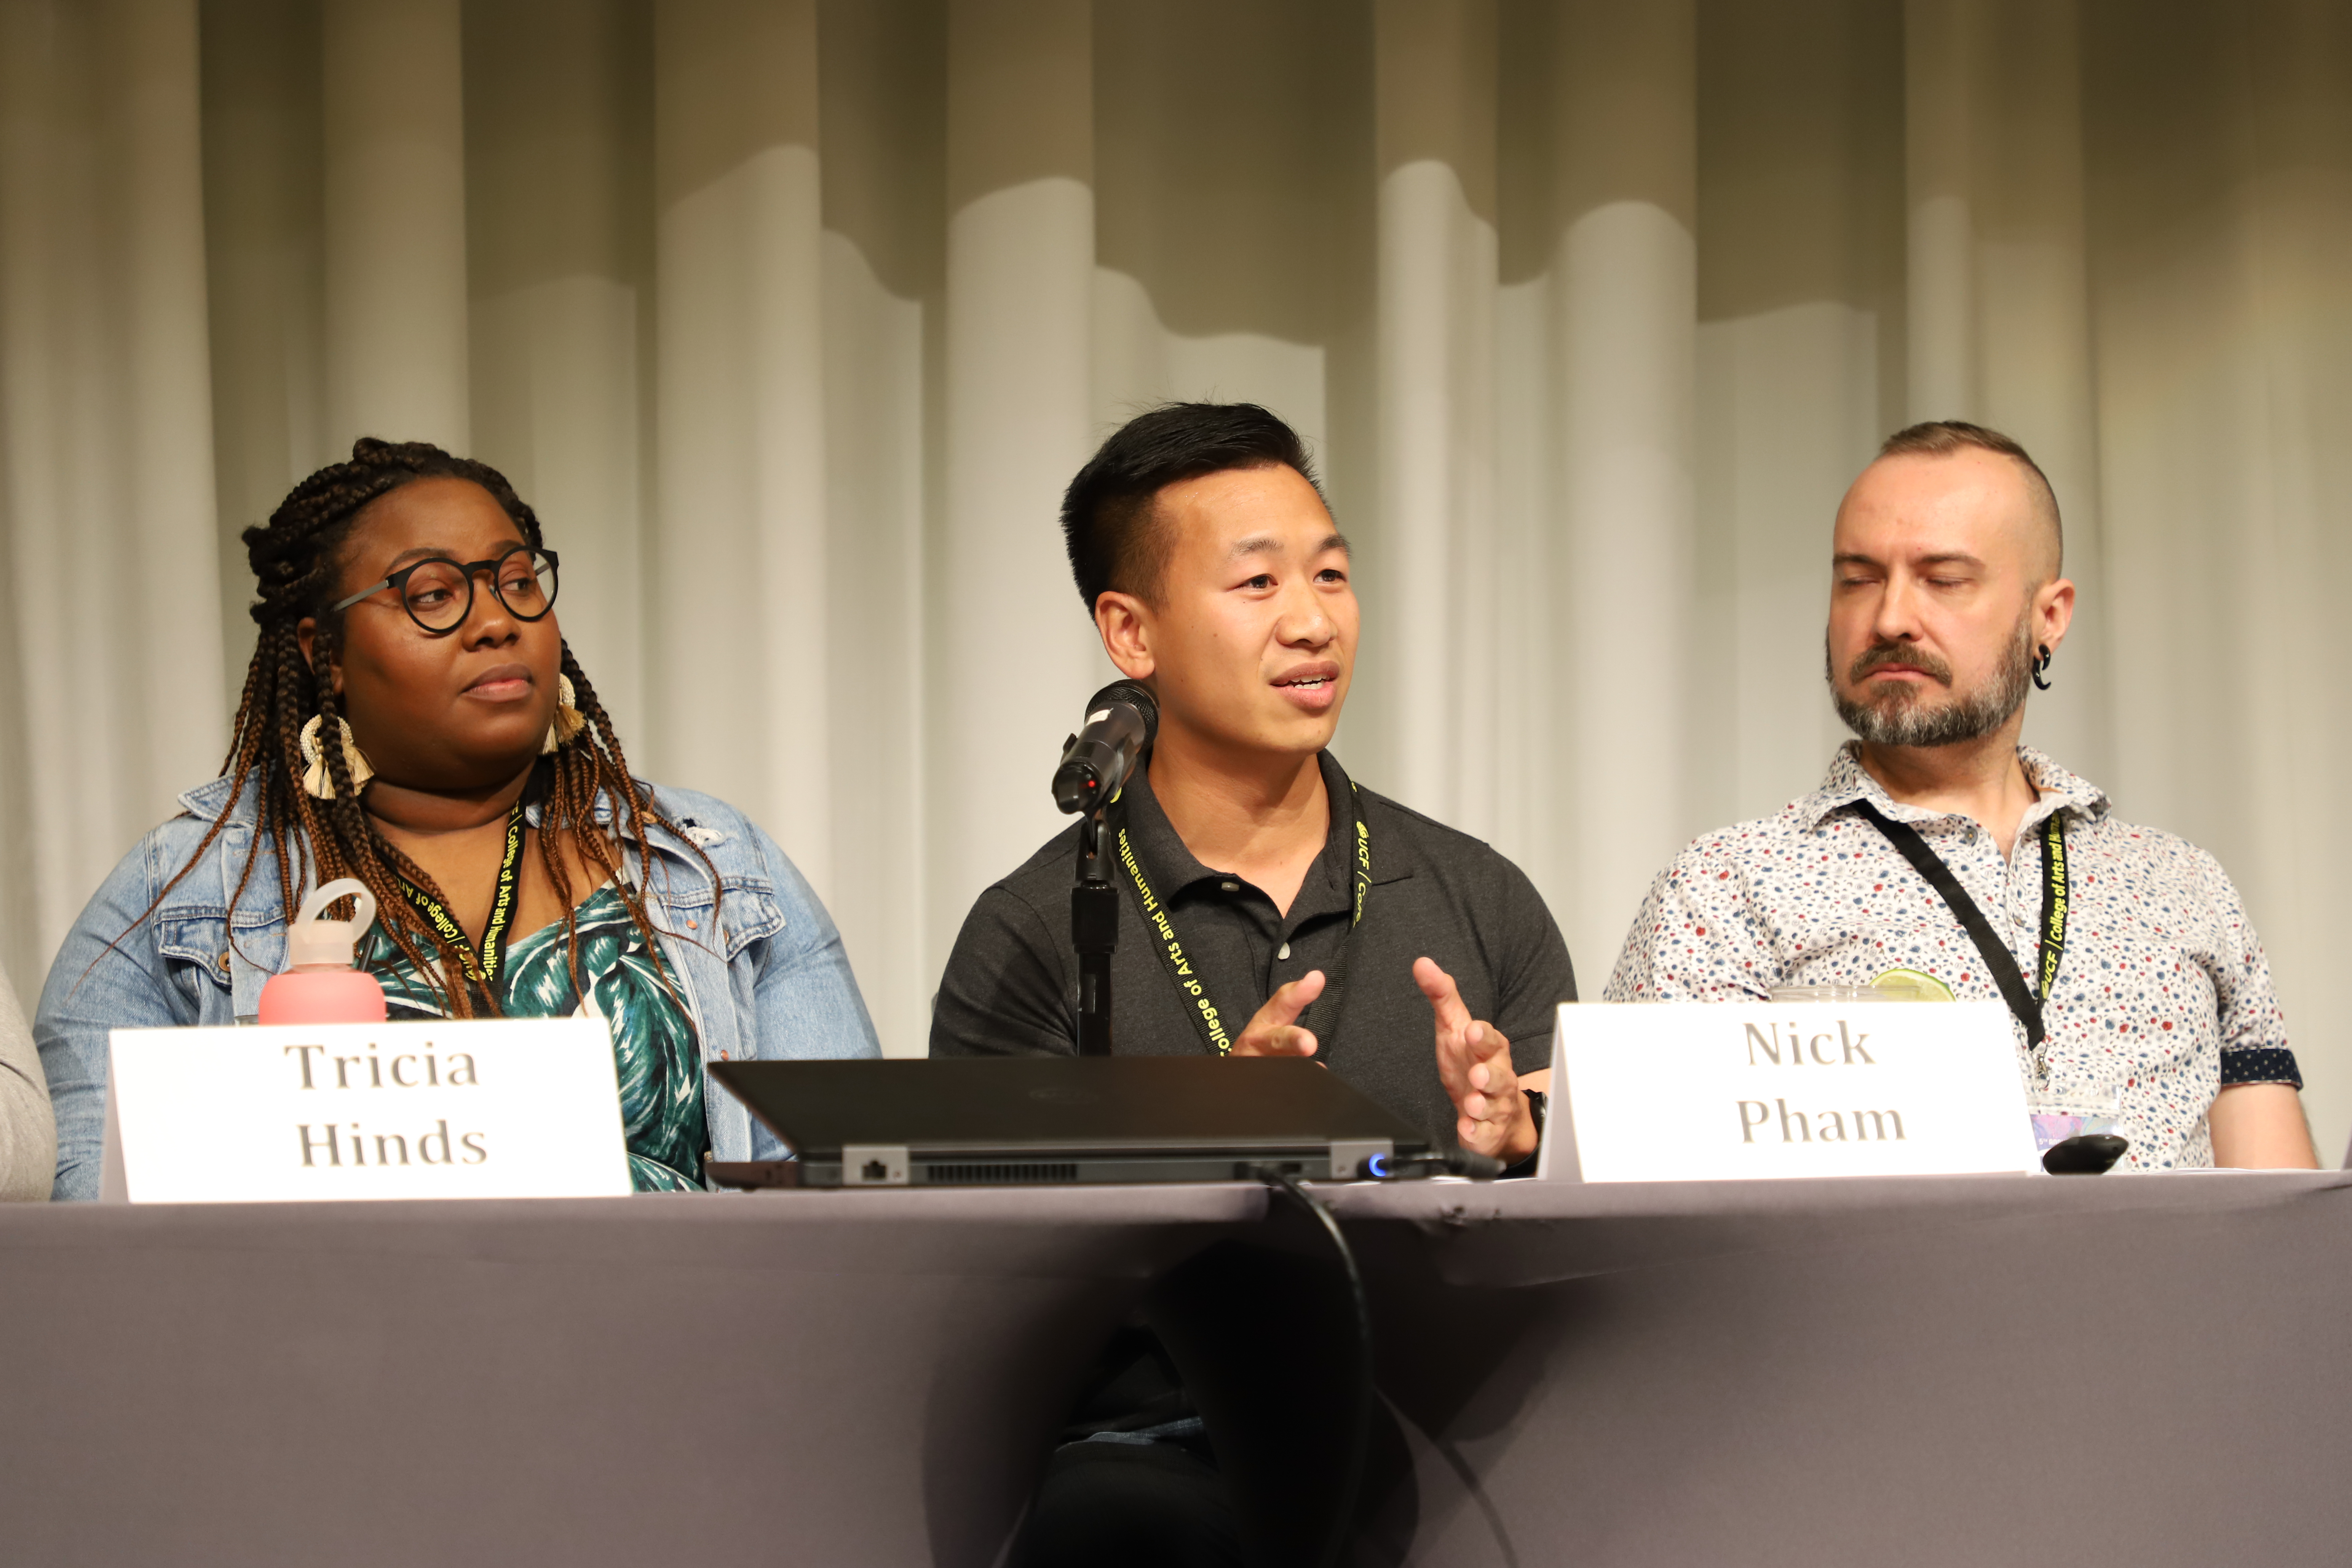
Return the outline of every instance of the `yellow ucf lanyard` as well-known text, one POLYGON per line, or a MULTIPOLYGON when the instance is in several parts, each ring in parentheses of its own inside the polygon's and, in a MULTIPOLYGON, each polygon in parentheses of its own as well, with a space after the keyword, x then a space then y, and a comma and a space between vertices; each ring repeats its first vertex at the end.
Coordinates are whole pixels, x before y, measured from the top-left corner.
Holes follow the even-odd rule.
MULTIPOLYGON (((1206 1047, 1215 1055, 1229 1056, 1234 1048, 1234 1031, 1246 1026, 1246 1019, 1230 1023, 1215 1004, 1175 929, 1169 910, 1154 894, 1123 823, 1116 835, 1118 858, 1131 880, 1155 946, 1186 1010, 1206 1047)), ((1349 938, 1363 917, 1370 879, 1370 837, 1358 792, 1351 783, 1349 800, 1353 835, 1352 902, 1349 938)), ((1325 990, 1306 1011, 1326 1018, 1334 1016, 1353 943, 1343 937, 1339 953, 1328 975, 1325 990)))
POLYGON ((1992 979, 2026 1032, 2029 1049, 2038 1066, 2046 1032, 2042 1005, 2050 995, 2064 952, 2069 906, 2069 878, 2062 809, 2052 812, 2042 827, 2043 892, 2038 990, 2032 990, 2011 952, 1977 904, 1916 828, 1886 817, 1867 799, 1855 802, 1856 806, 1944 899, 1977 946, 1992 979))
POLYGON ((508 816, 504 849, 495 888, 493 904, 478 951, 458 924, 439 901, 428 896, 404 877, 399 879, 405 898, 433 927, 443 942, 457 949, 468 979, 487 989, 494 984, 501 970, 518 900, 519 868, 523 838, 524 804, 519 797, 508 816))
POLYGON ((2064 952, 2069 908, 2069 883, 2062 811, 2054 811, 2045 822, 2043 832, 2044 881, 2038 1001, 2047 1003, 2064 952))

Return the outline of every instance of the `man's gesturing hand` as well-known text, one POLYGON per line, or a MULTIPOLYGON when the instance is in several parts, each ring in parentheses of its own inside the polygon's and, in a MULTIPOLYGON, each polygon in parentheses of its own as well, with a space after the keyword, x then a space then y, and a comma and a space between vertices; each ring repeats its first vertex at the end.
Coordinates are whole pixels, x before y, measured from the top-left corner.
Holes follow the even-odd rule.
POLYGON ((1490 1025, 1472 1018, 1452 978, 1430 958, 1421 957, 1413 964, 1414 978, 1433 1009, 1435 1023, 1435 1051, 1441 1079, 1457 1110, 1456 1136, 1465 1149, 1514 1164, 1527 1157, 1537 1148, 1538 1133, 1528 1102, 1519 1087, 1511 1060, 1510 1042, 1490 1025))
POLYGON ((1296 1026, 1296 1020, 1322 992, 1327 982, 1323 972, 1317 970, 1278 988, 1254 1016, 1233 1047, 1234 1057, 1313 1056, 1318 1043, 1312 1032, 1296 1026))

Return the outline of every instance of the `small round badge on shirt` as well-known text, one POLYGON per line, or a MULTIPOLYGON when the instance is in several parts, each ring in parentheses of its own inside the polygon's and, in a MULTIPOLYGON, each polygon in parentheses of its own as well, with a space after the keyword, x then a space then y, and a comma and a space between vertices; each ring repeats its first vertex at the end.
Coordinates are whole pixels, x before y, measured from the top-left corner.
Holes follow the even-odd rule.
POLYGON ((1887 969, 1874 976, 1870 983, 1874 988, 1897 993, 1910 993, 1910 1000, 1951 1002, 1957 999, 1950 988, 1938 978, 1923 971, 1899 966, 1887 969))

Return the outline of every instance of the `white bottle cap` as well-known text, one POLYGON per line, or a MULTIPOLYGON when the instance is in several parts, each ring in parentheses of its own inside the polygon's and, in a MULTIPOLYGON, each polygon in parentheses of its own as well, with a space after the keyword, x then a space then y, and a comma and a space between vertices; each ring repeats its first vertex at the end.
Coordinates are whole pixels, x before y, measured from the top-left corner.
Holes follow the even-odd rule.
POLYGON ((362 882, 352 879, 339 879, 315 889, 302 902, 288 937, 288 968, 352 968, 356 942, 374 920, 378 905, 373 896, 362 882), (356 898, 355 918, 348 922, 318 918, 329 904, 347 895, 356 898))

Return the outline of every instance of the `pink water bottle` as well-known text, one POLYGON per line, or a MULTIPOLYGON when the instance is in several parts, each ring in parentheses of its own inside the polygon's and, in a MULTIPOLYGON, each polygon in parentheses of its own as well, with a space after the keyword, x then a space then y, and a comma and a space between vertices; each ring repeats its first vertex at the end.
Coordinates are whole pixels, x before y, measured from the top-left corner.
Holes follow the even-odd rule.
POLYGON ((382 987, 373 975, 353 967, 355 944, 373 921, 377 906, 373 896, 357 879, 341 879, 317 889, 303 901, 288 935, 288 968, 266 982, 259 997, 258 1020, 261 1025, 365 1024, 384 1022, 388 1014, 382 987), (318 918, 327 905, 346 895, 356 898, 355 918, 348 922, 318 918))

